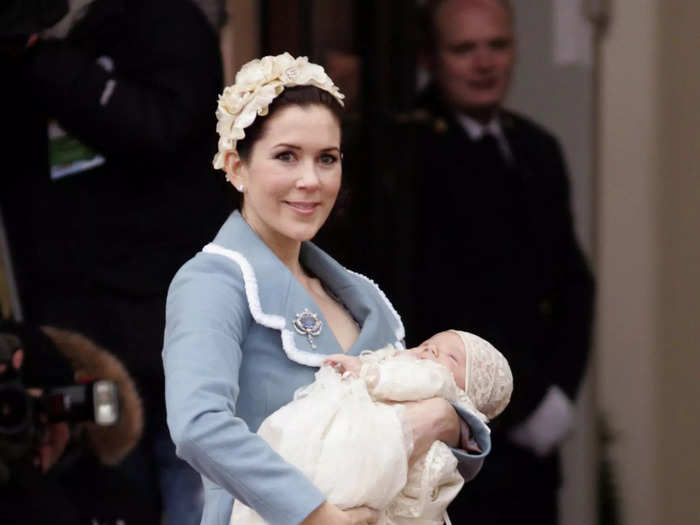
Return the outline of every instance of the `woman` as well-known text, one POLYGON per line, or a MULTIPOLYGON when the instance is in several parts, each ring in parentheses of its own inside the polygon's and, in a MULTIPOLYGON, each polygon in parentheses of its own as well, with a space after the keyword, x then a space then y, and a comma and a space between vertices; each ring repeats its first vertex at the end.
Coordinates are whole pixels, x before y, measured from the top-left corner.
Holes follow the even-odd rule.
MULTIPOLYGON (((343 96, 320 66, 286 54, 248 62, 218 100, 219 151, 213 161, 242 196, 241 211, 232 213, 210 245, 182 267, 172 283, 168 298, 164 355, 168 423, 179 454, 202 474, 205 487, 204 524, 228 524, 234 496, 256 511, 270 524, 375 524, 378 513, 366 508, 341 510, 330 504, 302 473, 282 460, 255 432, 265 417, 292 399, 295 389, 313 382, 314 373, 327 354, 344 353, 357 356, 362 349, 402 344, 404 330, 400 319, 384 295, 370 280, 348 271, 310 242, 330 213, 340 188, 342 167, 340 116, 343 96)), ((407 406, 406 415, 413 431, 415 456, 424 453, 436 439, 455 446, 470 434, 449 402, 436 398, 407 406)), ((481 422, 462 413, 483 452, 471 455, 456 450, 467 478, 474 476, 490 446, 487 429, 481 422)))

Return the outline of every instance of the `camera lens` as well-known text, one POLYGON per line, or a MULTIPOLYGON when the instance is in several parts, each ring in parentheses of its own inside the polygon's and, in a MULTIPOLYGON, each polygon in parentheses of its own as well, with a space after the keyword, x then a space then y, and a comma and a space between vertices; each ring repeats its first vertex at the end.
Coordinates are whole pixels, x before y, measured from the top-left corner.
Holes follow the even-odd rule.
POLYGON ((16 385, 0 385, 0 433, 7 434, 12 434, 23 431, 29 419, 29 415, 31 410, 30 401, 24 390, 16 385))

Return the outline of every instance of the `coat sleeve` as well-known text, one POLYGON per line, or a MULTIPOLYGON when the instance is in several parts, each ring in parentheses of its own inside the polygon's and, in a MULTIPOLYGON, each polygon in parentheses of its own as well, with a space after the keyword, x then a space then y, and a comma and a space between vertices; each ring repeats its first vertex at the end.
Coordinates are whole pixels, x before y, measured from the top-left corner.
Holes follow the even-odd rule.
POLYGON ((165 344, 163 353, 166 381, 166 400, 168 423, 177 453, 203 475, 255 510, 269 523, 275 525, 300 523, 326 499, 302 473, 282 459, 262 438, 251 432, 246 423, 234 414, 239 391, 238 378, 242 357, 242 346, 251 320, 240 275, 214 261, 205 260, 209 255, 200 254, 180 271, 172 283, 167 299, 165 344))
POLYGON ((460 407, 456 404, 452 405, 459 416, 467 425, 481 452, 477 453, 455 448, 452 449, 459 463, 458 468, 466 483, 474 478, 480 471, 486 456, 491 452, 491 439, 489 427, 475 415, 460 407))
POLYGON ((530 210, 529 217, 537 234, 531 237, 547 275, 538 286, 537 296, 532 296, 532 307, 537 309, 536 327, 539 339, 528 351, 521 351, 514 345, 508 355, 514 378, 514 392, 510 404, 503 414, 493 421, 492 428, 498 432, 514 429, 530 418, 541 405, 551 386, 557 385, 571 400, 575 400, 585 369, 590 346, 594 291, 593 278, 576 236, 570 198, 569 175, 561 148, 556 139, 549 133, 527 127, 521 133, 528 136, 528 156, 522 162, 528 171, 530 196, 528 201, 537 207, 530 210))
MULTIPOLYGON (((457 388, 452 377, 447 371, 443 374, 440 367, 433 367, 432 363, 424 362, 420 365, 414 366, 410 363, 393 360, 389 360, 380 364, 379 383, 376 388, 372 390, 372 394, 387 400, 400 401, 426 399, 430 397, 439 396, 447 398, 454 398, 457 388), (387 376, 382 378, 383 373, 387 376)), ((459 463, 459 469, 466 482, 473 479, 478 473, 491 448, 490 431, 486 424, 476 416, 457 404, 452 404, 458 416, 469 428, 472 438, 478 445, 480 452, 467 451, 462 449, 454 448, 453 452, 459 463)))

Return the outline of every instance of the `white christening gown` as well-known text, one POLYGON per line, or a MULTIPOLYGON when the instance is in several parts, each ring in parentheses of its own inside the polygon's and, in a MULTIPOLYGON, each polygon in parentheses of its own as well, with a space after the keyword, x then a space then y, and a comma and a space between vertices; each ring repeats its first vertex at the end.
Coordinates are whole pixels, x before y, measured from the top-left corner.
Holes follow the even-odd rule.
MULTIPOLYGON (((285 460, 299 468, 326 496, 328 501, 342 509, 365 506, 383 511, 379 525, 441 525, 445 518, 445 509, 465 483, 457 470, 457 461, 447 445, 438 441, 408 469, 408 461, 412 445, 411 433, 403 424, 403 406, 384 401, 416 401, 437 396, 472 407, 464 392, 457 387, 449 370, 438 363, 419 359, 391 348, 361 354, 362 370, 359 378, 340 374, 330 366, 324 366, 317 372, 314 383, 296 393, 295 399, 266 418, 257 431, 285 460)), ((234 525, 261 525, 265 523, 259 515, 239 501, 235 501, 230 523, 234 525)))

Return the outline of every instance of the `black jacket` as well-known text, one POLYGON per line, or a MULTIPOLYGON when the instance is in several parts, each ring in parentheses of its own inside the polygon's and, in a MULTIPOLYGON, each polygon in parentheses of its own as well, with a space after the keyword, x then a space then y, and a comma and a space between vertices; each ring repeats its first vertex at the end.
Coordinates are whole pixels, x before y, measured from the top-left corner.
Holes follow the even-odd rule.
POLYGON ((575 237, 571 213, 568 176, 560 146, 552 135, 526 118, 504 110, 500 118, 514 160, 512 166, 500 168, 488 165, 464 130, 434 97, 426 97, 417 111, 400 117, 391 134, 394 141, 384 175, 386 224, 383 235, 386 252, 379 266, 381 282, 405 319, 409 344, 415 344, 441 330, 453 328, 471 331, 489 340, 507 356, 514 371, 515 387, 512 403, 503 415, 501 425, 524 419, 538 404, 549 385, 557 384, 573 399, 578 388, 590 342, 593 299, 593 279, 575 237))
MULTIPOLYGON (((453 517, 495 517, 494 509, 516 496, 555 515, 555 488, 560 481, 557 454, 541 460, 510 442, 506 433, 529 416, 539 404, 550 385, 558 385, 574 400, 585 368, 591 337, 594 286, 592 276, 574 234, 567 171, 559 144, 550 133, 524 117, 503 110, 500 120, 514 161, 495 167, 430 90, 415 111, 398 116, 385 135, 389 142, 383 149, 386 159, 381 174, 383 191, 381 224, 374 225, 375 245, 381 250, 368 271, 375 276, 403 317, 409 345, 417 344, 437 332, 451 328, 470 331, 490 341, 508 358, 514 377, 514 390, 510 406, 492 424, 493 449, 480 474, 451 507, 453 517)), ((526 508, 512 502, 514 516, 526 508)))
POLYGON ((20 56, 0 56, 0 91, 5 135, 0 176, 0 204, 8 234, 26 320, 36 324, 51 324, 83 332, 121 357, 137 380, 147 403, 149 424, 164 413, 161 353, 166 289, 178 268, 212 238, 228 212, 227 189, 223 175, 211 168, 217 142, 215 111, 222 80, 218 39, 199 9, 189 0, 96 0, 64 40, 42 40, 20 56), (100 167, 54 180, 50 178, 47 130, 47 120, 55 118, 66 131, 106 158, 100 167))
POLYGON ((63 282, 95 284, 134 294, 163 293, 180 264, 214 233, 225 215, 224 190, 210 166, 216 144, 214 111, 222 80, 217 39, 200 11, 188 0, 96 0, 65 40, 41 41, 22 56, 1 59, 0 66, 4 77, 0 88, 4 130, 3 169, 0 175, 0 201, 10 237, 22 298, 30 314, 35 297, 63 282), (52 182, 48 169, 47 119, 55 118, 69 133, 104 156, 105 164, 92 170, 52 182))

